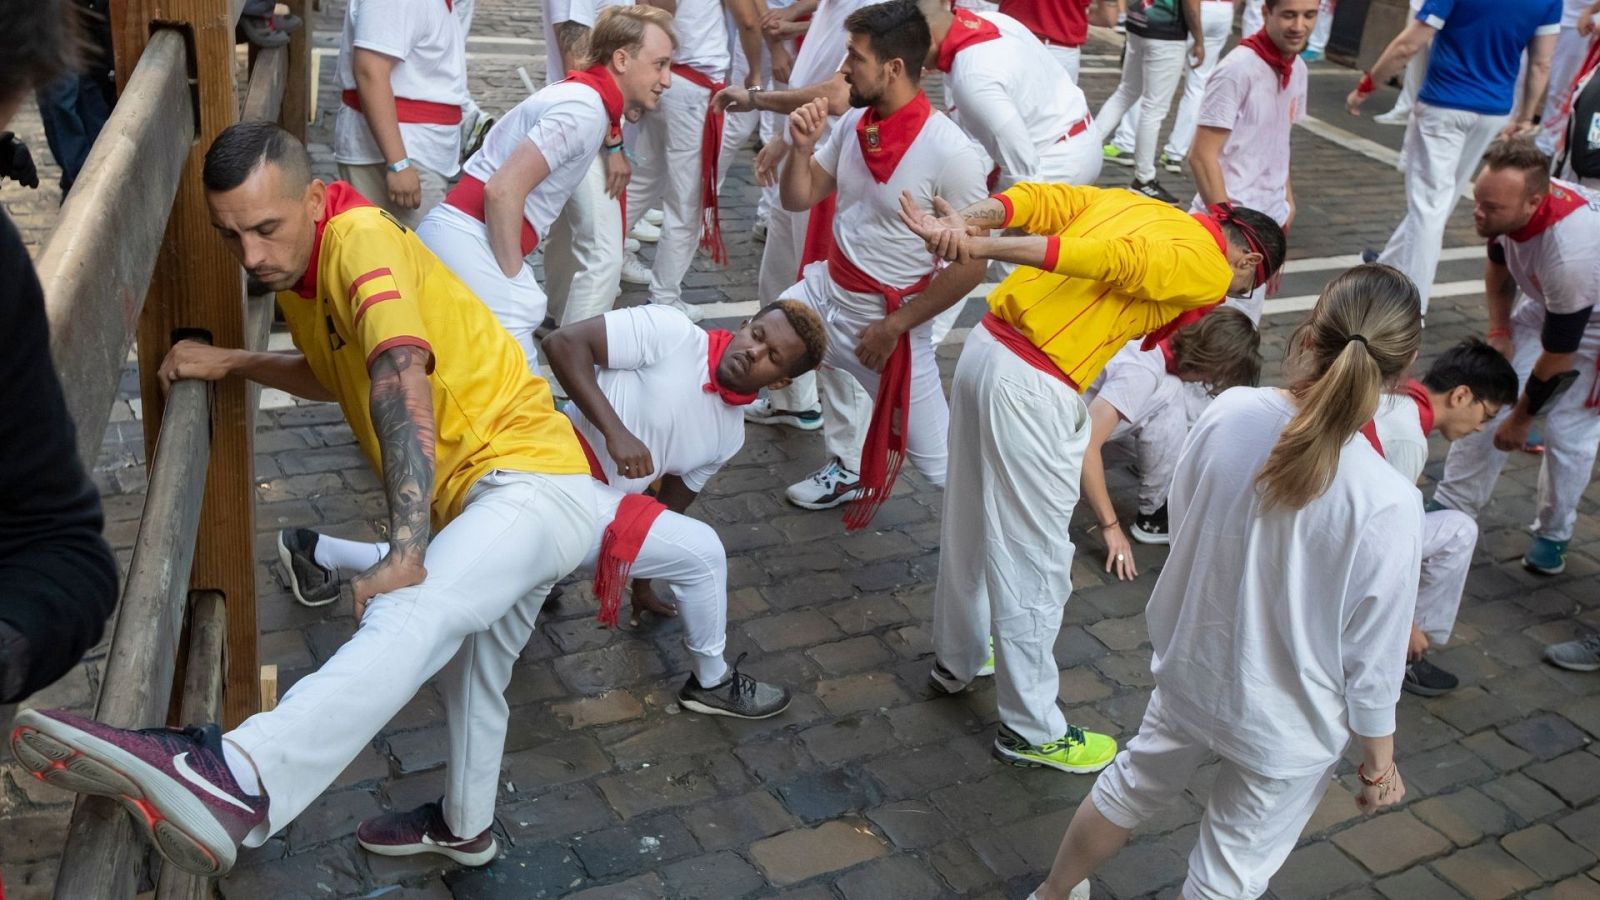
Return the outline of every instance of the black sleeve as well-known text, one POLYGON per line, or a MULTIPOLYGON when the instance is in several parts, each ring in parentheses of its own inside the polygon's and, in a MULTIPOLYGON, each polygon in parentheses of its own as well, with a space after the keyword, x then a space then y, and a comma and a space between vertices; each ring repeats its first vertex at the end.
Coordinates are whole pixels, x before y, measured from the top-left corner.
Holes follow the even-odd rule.
MULTIPOLYGON (((0 210, 0 298, 0 449, 0 621, 12 627, 28 645, 17 696, 0 696, 0 703, 17 701, 60 678, 100 639, 117 596, 116 564, 101 534, 103 521, 99 495, 79 461, 74 428, 50 356, 43 296, 28 253, 10 219, 0 210)), ((18 682, 14 671, 0 681, 18 682)))
POLYGON ((1574 353, 1578 350, 1590 319, 1593 307, 1589 307, 1575 312, 1555 314, 1547 311, 1541 334, 1541 345, 1545 351, 1556 354, 1574 353))
POLYGON ((1492 238, 1487 244, 1487 257, 1489 261, 1501 265, 1506 265, 1506 256, 1503 246, 1492 238))

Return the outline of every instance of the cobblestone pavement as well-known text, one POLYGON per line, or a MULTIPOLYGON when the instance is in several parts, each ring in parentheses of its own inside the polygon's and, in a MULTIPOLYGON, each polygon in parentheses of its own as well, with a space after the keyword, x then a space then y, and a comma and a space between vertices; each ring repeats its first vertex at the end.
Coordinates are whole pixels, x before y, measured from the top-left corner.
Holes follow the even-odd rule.
MULTIPOLYGON (((445 744, 439 695, 426 687, 312 807, 218 885, 224 898, 735 898, 781 894, 798 900, 1024 896, 1041 874, 1090 779, 999 765, 989 755, 996 709, 990 683, 949 699, 929 691, 931 594, 938 554, 939 493, 908 474, 869 532, 846 535, 836 512, 804 513, 785 504, 780 489, 823 462, 819 438, 752 426, 745 449, 709 486, 695 513, 716 525, 730 553, 729 656, 749 652, 748 671, 795 688, 794 707, 773 721, 742 723, 681 713, 672 701, 687 661, 675 623, 614 632, 596 628, 586 581, 551 606, 516 671, 498 825, 505 853, 484 870, 366 855, 352 837, 362 817, 439 797, 445 744)), ((1357 814, 1346 764, 1271 889, 1280 898, 1600 897, 1600 675, 1569 674, 1538 662, 1540 646, 1600 624, 1600 521, 1593 492, 1585 501, 1566 574, 1540 579, 1519 567, 1533 505, 1536 459, 1511 462, 1488 513, 1455 640, 1435 660, 1463 678, 1460 690, 1437 700, 1401 699, 1397 746, 1410 793, 1404 806, 1368 819, 1357 814)), ((296 403, 268 392, 256 440, 261 656, 281 668, 284 689, 328 658, 354 627, 345 604, 314 611, 295 605, 271 562, 274 531, 296 525, 367 538, 383 518, 384 499, 333 405, 296 403)), ((1080 550, 1060 640, 1061 698, 1073 722, 1128 739, 1139 722, 1151 685, 1143 606, 1165 551, 1136 546, 1141 579, 1120 585, 1100 573, 1098 544, 1081 513, 1070 531, 1080 550)), ((1303 129, 1295 133, 1296 259, 1322 258, 1380 244, 1402 212, 1401 177, 1379 158, 1398 147, 1400 131, 1349 119, 1338 108, 1352 75, 1318 65, 1312 79, 1314 117, 1375 142, 1365 155, 1303 129)), ((0 762, 0 860, 12 898, 47 897, 63 840, 69 799, 0 762)), ((1173 810, 1147 827, 1097 878, 1096 897, 1175 897, 1208 790, 1202 777, 1173 810)), ((522 93, 515 64, 534 65, 537 5, 484 0, 474 28, 474 88, 486 106, 505 109, 522 93)), ((135 377, 129 370, 95 477, 106 494, 108 533, 125 565, 144 491, 135 377)), ((754 199, 744 154, 726 192, 732 266, 722 271, 702 261, 688 277, 690 302, 749 301, 759 247, 748 238, 754 199)), ((1442 265, 1438 281, 1460 288, 1436 300, 1427 328, 1427 356, 1482 327, 1481 265, 1471 249, 1442 265)), ((5 186, 0 198, 36 243, 48 231, 55 198, 5 186)), ((87 707, 101 669, 94 659, 34 703, 87 707)), ((1097 40, 1085 61, 1087 91, 1096 103, 1113 88, 1116 48, 1097 40)), ((1338 267, 1327 263, 1285 277, 1285 296, 1313 295, 1338 267)), ((1298 315, 1265 320, 1270 373, 1298 315)), ((1446 246, 1475 247, 1466 212, 1458 210, 1446 246)), ((330 3, 318 17, 319 45, 330 45, 340 9, 330 3)), ((318 167, 329 171, 326 117, 316 128, 318 167)), ((1119 509, 1131 516, 1131 477, 1116 475, 1119 509)), ((331 110, 331 56, 322 67, 321 111, 331 110)), ((947 376, 959 349, 955 340, 940 351, 947 376)), ((1437 477, 1445 448, 1437 445, 1427 478, 1437 477)), ((1109 166, 1103 183, 1119 183, 1129 172, 1109 166)), ((37 139, 37 119, 23 116, 21 131, 37 139)), ((1187 181, 1167 175, 1168 186, 1187 197, 1187 181)))

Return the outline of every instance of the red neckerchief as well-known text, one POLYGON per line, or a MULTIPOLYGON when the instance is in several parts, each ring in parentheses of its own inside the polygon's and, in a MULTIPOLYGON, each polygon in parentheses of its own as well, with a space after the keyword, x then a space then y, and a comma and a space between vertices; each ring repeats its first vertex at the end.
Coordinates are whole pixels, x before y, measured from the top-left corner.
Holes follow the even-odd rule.
POLYGON ((1158 340, 1157 346, 1163 357, 1165 371, 1171 375, 1177 376, 1179 373, 1179 369, 1174 352, 1171 345, 1171 336, 1158 340))
POLYGON ((620 127, 624 104, 624 99, 616 83, 615 79, 606 66, 598 64, 587 69, 579 71, 575 70, 567 72, 567 80, 588 86, 599 94, 608 117, 610 127, 608 135, 609 140, 621 139, 620 127))
POLYGON ((1267 34, 1264 28, 1240 41, 1240 46, 1249 48, 1278 75, 1281 90, 1286 89, 1290 82, 1294 64, 1297 54, 1283 54, 1267 34))
POLYGON ((327 185, 322 219, 317 222, 315 241, 307 268, 293 289, 300 297, 310 300, 316 298, 318 271, 324 230, 330 219, 351 209, 374 205, 348 183, 343 181, 335 181, 327 185))
POLYGON ((1367 420, 1358 430, 1361 435, 1366 438, 1376 452, 1382 457, 1386 459, 1386 454, 1380 441, 1376 429, 1375 420, 1367 420))
POLYGON ((863 159, 874 180, 881 184, 887 182, 931 115, 931 105, 924 92, 919 91, 913 100, 887 117, 878 120, 875 108, 869 106, 857 122, 856 131, 863 159))
MULTIPOLYGON (((1184 311, 1170 321, 1146 335, 1140 347, 1141 351, 1150 351, 1160 346, 1178 330, 1200 320, 1207 313, 1220 306, 1225 298, 1221 298, 1215 303, 1202 307, 1192 308, 1184 311)), ((1215 240, 1219 249, 1226 259, 1227 242, 1215 212, 1216 207, 1212 207, 1212 211, 1191 213, 1191 215, 1215 240)))
POLYGON ((1586 205, 1586 200, 1576 192, 1565 188, 1557 182, 1552 182, 1547 193, 1528 222, 1520 228, 1509 233, 1510 238, 1519 242, 1525 241, 1547 230, 1566 216, 1586 205))
POLYGON ((757 399, 757 393, 740 393, 724 387, 718 383, 717 372, 719 364, 734 336, 732 331, 720 330, 708 330, 709 342, 708 365, 708 381, 702 388, 705 393, 717 393, 725 404, 732 406, 748 405, 757 399))
POLYGON ((1433 431, 1435 416, 1428 390, 1420 381, 1411 378, 1404 387, 1404 392, 1417 406, 1419 420, 1423 434, 1425 438, 1433 431))
POLYGON ((958 52, 968 46, 1000 38, 1000 32, 994 24, 964 9, 954 9, 952 22, 944 38, 939 45, 936 65, 939 71, 948 73, 958 52))

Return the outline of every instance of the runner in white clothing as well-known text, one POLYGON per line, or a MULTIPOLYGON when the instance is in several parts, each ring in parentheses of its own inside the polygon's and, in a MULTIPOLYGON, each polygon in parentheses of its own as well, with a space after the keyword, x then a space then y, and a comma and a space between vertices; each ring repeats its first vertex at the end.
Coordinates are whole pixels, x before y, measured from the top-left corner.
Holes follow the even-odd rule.
POLYGON ((537 371, 537 348, 533 334, 545 317, 546 299, 527 259, 588 172, 603 144, 609 153, 621 149, 621 117, 654 108, 671 78, 669 68, 674 39, 670 16, 652 6, 618 6, 604 11, 590 36, 590 53, 585 70, 543 89, 518 105, 491 129, 480 152, 467 161, 461 181, 418 228, 418 236, 481 298, 522 347, 531 370, 537 371))
MULTIPOLYGON (((1191 152, 1202 100, 1211 74, 1223 56, 1223 51, 1233 31, 1234 0, 1203 0, 1200 4, 1202 38, 1206 57, 1200 65, 1187 68, 1184 73, 1182 98, 1170 132, 1158 161, 1166 172, 1181 175, 1184 162, 1191 152)), ((1104 159, 1123 165, 1133 165, 1137 130, 1142 112, 1139 106, 1134 106, 1124 115, 1108 145, 1104 149, 1104 159)), ((1247 36, 1253 32, 1245 31, 1241 34, 1247 36)))
POLYGON ((1444 476, 1434 498, 1437 503, 1475 516, 1488 501, 1508 451, 1522 449, 1536 417, 1544 417, 1545 450, 1541 466, 1534 537, 1522 560, 1525 567, 1539 574, 1556 574, 1564 570, 1567 545, 1576 521, 1578 503, 1588 485, 1600 440, 1600 398, 1595 371, 1600 360, 1600 320, 1592 316, 1600 287, 1600 194, 1547 177, 1551 160, 1524 139, 1497 144, 1485 157, 1485 169, 1474 186, 1477 233, 1490 239, 1485 288, 1489 317, 1488 341, 1510 359, 1524 388, 1521 398, 1496 421, 1496 427, 1457 442, 1447 458, 1444 476))
POLYGON ((972 143, 948 117, 934 111, 918 84, 930 44, 929 28, 914 0, 896 0, 862 8, 845 20, 850 36, 843 71, 855 109, 843 116, 826 141, 816 146, 829 117, 826 100, 816 99, 789 116, 789 150, 779 193, 786 209, 811 209, 838 189, 832 249, 826 260, 806 266, 801 282, 784 293, 818 308, 829 327, 829 365, 850 372, 876 400, 862 455, 861 492, 846 519, 851 528, 863 527, 886 498, 901 464, 908 457, 932 483, 943 485, 947 453, 948 408, 940 382, 928 316, 918 316, 911 308, 921 302, 941 313, 981 281, 986 263, 975 258, 936 269, 934 255, 899 222, 902 193, 927 206, 937 195, 964 206, 986 195, 982 165, 972 143))
POLYGON ((1293 848, 1354 735, 1361 748, 1359 806, 1368 812, 1399 802, 1406 792, 1394 763, 1395 708, 1418 577, 1423 516, 1420 495, 1355 433, 1377 408, 1381 388, 1400 379, 1421 345, 1417 290, 1398 271, 1365 265, 1331 281, 1293 343, 1289 388, 1236 388, 1220 396, 1201 417, 1186 443, 1171 489, 1172 547, 1146 610, 1153 650, 1151 669, 1156 685, 1137 734, 1098 779, 1066 831, 1048 879, 1032 895, 1037 900, 1061 900, 1121 848, 1133 830, 1179 797, 1201 766, 1221 757, 1180 895, 1192 898, 1257 898, 1293 848))
POLYGON ((347 5, 336 68, 341 101, 335 120, 334 148, 341 178, 412 229, 444 196, 448 179, 459 170, 462 108, 468 102, 464 40, 458 20, 445 0, 352 0, 347 5))
POLYGON ((1082 185, 1093 183, 1100 171, 1102 159, 1086 98, 1044 45, 1021 23, 1003 13, 952 11, 943 0, 920 0, 919 5, 931 31, 932 47, 925 64, 946 73, 945 90, 952 118, 985 149, 996 167, 990 178, 990 188, 1003 190, 1020 181, 1051 181, 1082 185))

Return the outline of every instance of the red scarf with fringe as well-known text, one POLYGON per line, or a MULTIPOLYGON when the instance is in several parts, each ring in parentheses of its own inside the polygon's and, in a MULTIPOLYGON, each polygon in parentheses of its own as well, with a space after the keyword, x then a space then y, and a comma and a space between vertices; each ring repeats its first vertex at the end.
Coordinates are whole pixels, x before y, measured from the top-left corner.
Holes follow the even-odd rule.
MULTIPOLYGON (((625 494, 613 518, 604 530, 592 581, 592 588, 598 602, 597 622, 606 627, 619 626, 622 593, 628 582, 631 569, 654 522, 667 508, 655 498, 646 494, 625 494)), ((609 482, 594 450, 582 433, 574 427, 574 432, 589 465, 591 477, 605 484, 609 482)))
MULTIPOLYGON (((714 262, 726 266, 728 257, 720 226, 717 192, 717 177, 725 118, 708 100, 702 135, 701 158, 701 193, 702 225, 699 248, 707 252, 714 262)), ((708 90, 711 98, 728 85, 718 81, 686 65, 674 64, 670 68, 674 75, 708 90)))

